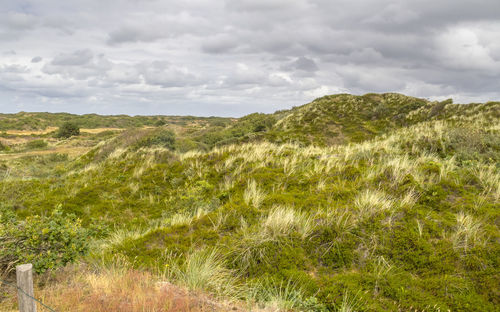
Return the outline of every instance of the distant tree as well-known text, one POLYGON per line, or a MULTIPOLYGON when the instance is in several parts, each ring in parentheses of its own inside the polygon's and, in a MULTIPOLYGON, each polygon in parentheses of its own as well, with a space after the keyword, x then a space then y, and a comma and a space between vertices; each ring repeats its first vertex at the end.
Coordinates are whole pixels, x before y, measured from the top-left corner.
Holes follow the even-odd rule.
POLYGON ((71 122, 65 122, 65 123, 61 125, 56 134, 57 139, 58 138, 68 138, 72 136, 77 136, 80 134, 80 130, 78 126, 75 124, 71 122))
POLYGON ((160 127, 166 125, 166 122, 164 120, 160 119, 158 119, 154 124, 155 126, 160 127))

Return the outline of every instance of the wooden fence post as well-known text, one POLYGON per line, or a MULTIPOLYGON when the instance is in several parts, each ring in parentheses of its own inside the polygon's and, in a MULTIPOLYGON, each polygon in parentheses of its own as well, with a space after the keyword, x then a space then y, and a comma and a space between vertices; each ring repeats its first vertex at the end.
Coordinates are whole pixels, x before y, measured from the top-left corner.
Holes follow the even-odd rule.
POLYGON ((33 281, 32 270, 32 264, 24 264, 16 267, 16 273, 18 292, 18 303, 20 312, 36 312, 36 302, 30 297, 34 297, 33 281))

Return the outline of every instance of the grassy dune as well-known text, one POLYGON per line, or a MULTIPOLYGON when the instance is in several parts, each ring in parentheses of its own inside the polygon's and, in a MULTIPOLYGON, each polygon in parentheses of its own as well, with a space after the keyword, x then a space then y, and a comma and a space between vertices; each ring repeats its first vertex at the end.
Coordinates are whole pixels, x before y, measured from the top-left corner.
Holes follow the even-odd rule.
MULTIPOLYGON (((145 275, 144 280, 168 281, 189 293, 203 292, 244 309, 326 311, 497 311, 500 297, 500 230, 500 103, 462 105, 411 98, 396 94, 370 94, 363 96, 339 95, 323 97, 303 106, 269 115, 254 114, 235 121, 200 127, 186 126, 176 129, 176 143, 168 148, 155 143, 168 124, 158 128, 129 130, 103 137, 93 134, 63 143, 88 145, 91 150, 81 155, 59 158, 54 154, 4 160, 0 192, 3 212, 20 222, 35 215, 46 216, 57 207, 61 214, 78 217, 91 245, 75 258, 82 264, 95 264, 99 278, 107 278, 105 268, 120 261, 127 263, 123 272, 112 278, 127 280, 131 274, 145 275)), ((74 287, 92 288, 82 268, 80 277, 71 285, 56 283, 39 290, 48 296, 72 292, 74 287)), ((78 301, 70 304, 88 306, 88 298, 78 301)), ((47 274, 65 274, 49 266, 47 274)), ((169 303, 163 302, 158 311, 168 311, 169 303)), ((148 285, 138 292, 150 297, 148 285)), ((0 248, 0 264, 5 265, 1 257, 9 252, 0 248)))

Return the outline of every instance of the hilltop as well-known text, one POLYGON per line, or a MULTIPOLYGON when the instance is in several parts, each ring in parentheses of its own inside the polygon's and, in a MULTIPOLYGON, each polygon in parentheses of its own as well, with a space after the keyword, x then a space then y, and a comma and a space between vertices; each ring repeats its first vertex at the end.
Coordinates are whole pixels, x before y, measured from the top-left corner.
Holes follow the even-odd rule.
MULTIPOLYGON (((311 311, 497 311, 500 297, 500 102, 460 105, 450 101, 434 102, 393 93, 356 96, 346 94, 325 96, 303 106, 270 114, 253 114, 237 119, 192 119, 180 125, 181 117, 154 116, 137 126, 135 122, 98 116, 94 127, 110 126, 123 129, 83 135, 65 140, 52 139, 49 134, 36 135, 29 140, 44 140, 49 143, 36 152, 64 147, 84 147, 71 155, 58 153, 36 154, 13 158, 7 156, 31 152, 26 142, 9 144, 9 151, 0 154, 0 197, 3 203, 0 212, 0 239, 14 237, 31 248, 29 253, 14 253, 7 243, 0 248, 0 265, 4 267, 16 257, 34 262, 41 273, 74 260, 95 266, 104 276, 110 266, 150 274, 192 291, 203 291, 221 300, 243 301, 254 308, 311 311), (68 245, 52 247, 50 238, 57 233, 69 235, 68 245), (23 237, 14 229, 27 226, 38 238, 23 237), (52 213, 59 227, 44 228, 43 221, 52 213), (57 251, 62 258, 47 254, 47 250, 57 251), (92 249, 83 242, 91 240, 92 249)), ((64 304, 51 287, 42 289, 53 304, 64 304)), ((44 113, 45 127, 56 127, 60 120, 44 113)))

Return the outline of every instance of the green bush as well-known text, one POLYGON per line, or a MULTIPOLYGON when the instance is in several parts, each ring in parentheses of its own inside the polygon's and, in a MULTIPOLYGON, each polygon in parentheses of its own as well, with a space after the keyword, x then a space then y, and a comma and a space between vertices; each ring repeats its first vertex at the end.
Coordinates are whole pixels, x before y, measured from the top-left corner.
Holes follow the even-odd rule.
POLYGON ((159 130, 154 132, 144 137, 138 141, 135 145, 136 148, 145 147, 159 146, 168 148, 174 151, 175 147, 175 135, 172 131, 164 129, 159 130))
POLYGON ((29 217, 23 221, 18 221, 8 209, 4 208, 0 212, 0 262, 0 271, 11 271, 15 265, 21 263, 32 263, 36 272, 41 273, 49 269, 57 268, 75 260, 79 255, 84 254, 87 250, 88 231, 81 227, 80 220, 73 215, 63 215, 62 211, 58 208, 54 210, 50 216, 45 217, 35 216, 29 217))
POLYGON ((57 139, 58 138, 68 138, 72 136, 77 136, 80 134, 80 130, 78 126, 74 123, 70 122, 64 122, 58 130, 56 134, 57 139))
POLYGON ((159 127, 163 126, 167 124, 164 120, 160 119, 158 120, 153 124, 158 127, 159 127))

